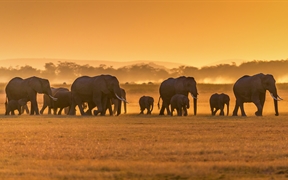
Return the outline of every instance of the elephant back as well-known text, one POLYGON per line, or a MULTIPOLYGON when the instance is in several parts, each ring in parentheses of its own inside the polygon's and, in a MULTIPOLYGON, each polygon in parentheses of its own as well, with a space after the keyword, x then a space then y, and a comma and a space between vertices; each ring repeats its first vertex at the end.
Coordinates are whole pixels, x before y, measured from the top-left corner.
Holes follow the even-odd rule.
POLYGON ((23 88, 21 88, 21 84, 23 83, 23 79, 19 77, 15 77, 11 79, 7 84, 5 88, 5 92, 8 99, 8 101, 13 99, 16 100, 21 99, 23 96, 23 88))

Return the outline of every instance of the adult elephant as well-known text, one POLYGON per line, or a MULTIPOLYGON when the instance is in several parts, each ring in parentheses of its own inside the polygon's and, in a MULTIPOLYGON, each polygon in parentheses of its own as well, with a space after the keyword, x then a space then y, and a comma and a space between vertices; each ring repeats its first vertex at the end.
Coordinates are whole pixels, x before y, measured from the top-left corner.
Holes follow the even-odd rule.
POLYGON ((227 117, 229 113, 229 105, 230 99, 229 95, 225 94, 226 93, 222 93, 220 94, 216 93, 212 95, 211 96, 209 100, 211 112, 212 116, 216 115, 217 111, 220 110, 220 115, 223 116, 224 114, 224 107, 226 104, 227 108, 227 117))
POLYGON ((193 98, 194 108, 194 115, 198 114, 197 113, 197 96, 198 94, 195 79, 193 77, 189 77, 181 76, 182 77, 174 78, 169 78, 161 83, 159 90, 160 96, 158 102, 158 108, 159 106, 159 102, 161 97, 162 99, 162 106, 160 110, 160 115, 164 115, 164 110, 166 109, 168 115, 172 115, 171 114, 169 107, 171 98, 176 94, 182 94, 188 97, 188 95, 190 92, 193 98))
MULTIPOLYGON (((94 116, 99 114, 104 115, 107 107, 107 102, 112 98, 116 98, 120 101, 128 102, 121 97, 121 91, 118 80, 115 76, 109 75, 100 75, 95 77, 84 76, 77 78, 73 83, 71 87, 72 97, 72 104, 69 113, 71 115, 73 115, 73 111, 77 105, 80 111, 81 115, 85 115, 85 112, 83 111, 82 104, 87 101, 89 108, 87 112, 90 114, 92 109, 97 106, 97 110, 94 110, 94 116)), ((122 105, 118 106, 117 115, 121 114, 121 106, 122 105)))
POLYGON ((37 101, 37 93, 42 93, 46 94, 52 99, 56 102, 57 98, 53 98, 51 90, 50 83, 47 79, 43 79, 38 77, 33 76, 25 79, 19 78, 21 77, 16 77, 10 80, 7 85, 5 89, 6 95, 8 99, 8 102, 12 100, 17 100, 25 98, 29 101, 31 101, 31 108, 30 115, 34 114, 39 115, 39 111, 37 101))
POLYGON ((278 95, 275 83, 276 83, 275 79, 274 79, 273 75, 268 74, 264 75, 265 74, 261 73, 251 76, 245 75, 236 81, 233 87, 233 91, 236 99, 235 107, 233 112, 233 116, 237 116, 237 113, 240 106, 242 116, 246 116, 243 104, 246 102, 252 102, 256 105, 257 109, 255 113, 256 116, 262 116, 263 108, 265 100, 266 90, 268 90, 274 100, 275 116, 279 116, 278 107, 278 100, 282 100, 278 95))
MULTIPOLYGON (((117 106, 121 105, 120 106, 122 105, 118 103, 120 103, 123 101, 120 101, 116 98, 112 98, 111 100, 111 104, 114 105, 113 112, 113 114, 116 114, 119 107, 117 106)), ((121 97, 124 99, 126 99, 126 92, 122 87, 121 89, 121 97)), ((124 100, 123 102, 124 108, 124 114, 128 113, 127 112, 127 104, 124 100)))

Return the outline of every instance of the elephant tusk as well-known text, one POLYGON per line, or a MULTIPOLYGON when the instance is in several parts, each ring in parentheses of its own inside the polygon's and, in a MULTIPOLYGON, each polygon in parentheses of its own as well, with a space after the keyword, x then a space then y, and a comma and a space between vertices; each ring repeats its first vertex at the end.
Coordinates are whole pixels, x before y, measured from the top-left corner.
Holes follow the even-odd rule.
POLYGON ((278 95, 277 98, 280 100, 284 100, 278 95))
POLYGON ((198 99, 199 98, 195 97, 192 93, 191 95, 194 99, 198 99))
POLYGON ((122 101, 123 101, 128 104, 129 104, 128 101, 123 98, 122 97, 122 101))
POLYGON ((59 99, 54 97, 50 95, 49 95, 49 96, 52 100, 57 101, 59 99))
POLYGON ((118 99, 127 103, 128 103, 124 98, 120 98, 115 92, 115 95, 117 98, 118 99))
POLYGON ((272 93, 270 93, 271 97, 275 100, 279 101, 279 99, 278 99, 275 97, 274 97, 272 93))

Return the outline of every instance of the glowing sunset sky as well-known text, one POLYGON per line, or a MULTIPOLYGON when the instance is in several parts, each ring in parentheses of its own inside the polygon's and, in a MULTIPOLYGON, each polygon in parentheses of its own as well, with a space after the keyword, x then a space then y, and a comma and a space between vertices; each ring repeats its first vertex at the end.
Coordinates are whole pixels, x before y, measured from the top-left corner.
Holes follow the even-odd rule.
POLYGON ((162 0, 154 1, 127 1, 70 1, 66 0, 58 1, 4 1, 0 0, 0 59, 25 58, 57 58, 61 59, 125 61, 144 60, 177 62, 198 67, 216 62, 233 59, 239 59, 247 61, 254 60, 267 60, 288 59, 288 1, 250 1, 246 0, 230 1, 204 1, 166 1, 162 0))

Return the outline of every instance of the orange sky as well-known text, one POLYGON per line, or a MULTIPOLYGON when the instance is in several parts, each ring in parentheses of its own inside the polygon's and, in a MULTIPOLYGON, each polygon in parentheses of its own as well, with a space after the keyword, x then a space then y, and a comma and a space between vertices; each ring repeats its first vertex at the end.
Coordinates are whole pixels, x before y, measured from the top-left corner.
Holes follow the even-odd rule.
POLYGON ((244 0, 232 1, 226 0, 220 1, 214 0, 192 1, 166 1, 162 0, 152 1, 141 0, 137 1, 90 1, 70 1, 66 0, 58 1, 28 1, 0 0, 0 59, 21 58, 51 58, 122 61, 142 60, 165 61, 176 62, 199 67, 217 62, 230 62, 235 59, 248 61, 253 60, 267 60, 288 59, 288 1, 264 1, 256 0, 252 1, 244 0))

